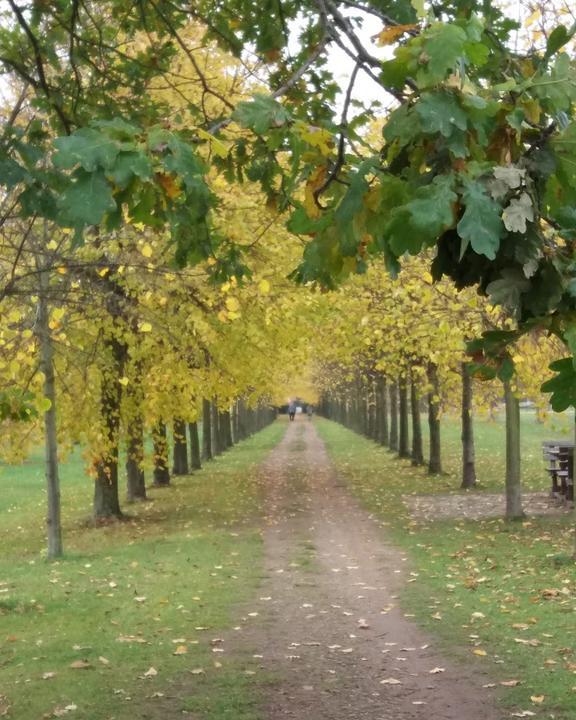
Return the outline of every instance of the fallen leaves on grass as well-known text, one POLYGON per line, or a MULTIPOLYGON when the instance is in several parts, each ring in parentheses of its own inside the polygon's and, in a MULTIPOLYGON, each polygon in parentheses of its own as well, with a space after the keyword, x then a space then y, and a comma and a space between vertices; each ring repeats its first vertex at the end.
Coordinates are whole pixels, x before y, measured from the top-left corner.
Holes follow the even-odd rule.
POLYGON ((72 669, 88 669, 92 667, 91 663, 88 660, 82 659, 74 661, 68 666, 72 669))

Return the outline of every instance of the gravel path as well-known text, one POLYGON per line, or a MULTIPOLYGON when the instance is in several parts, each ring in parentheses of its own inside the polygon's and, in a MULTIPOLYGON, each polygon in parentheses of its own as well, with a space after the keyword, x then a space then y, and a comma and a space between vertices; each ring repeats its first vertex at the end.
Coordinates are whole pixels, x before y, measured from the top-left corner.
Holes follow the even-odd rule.
POLYGON ((283 440, 269 456, 263 467, 268 489, 268 508, 265 534, 266 576, 257 600, 243 618, 242 630, 229 638, 228 651, 251 651, 262 670, 279 679, 267 689, 262 715, 269 720, 500 720, 510 715, 496 709, 490 690, 481 687, 485 679, 468 667, 440 655, 430 638, 397 608, 397 594, 408 577, 405 555, 385 542, 383 531, 353 500, 337 478, 313 423, 301 417, 289 424, 283 440))

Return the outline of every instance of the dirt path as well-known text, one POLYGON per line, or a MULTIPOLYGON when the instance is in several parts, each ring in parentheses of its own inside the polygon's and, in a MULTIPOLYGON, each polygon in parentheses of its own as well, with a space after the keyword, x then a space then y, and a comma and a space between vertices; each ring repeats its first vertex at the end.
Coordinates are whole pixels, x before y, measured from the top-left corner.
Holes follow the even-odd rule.
POLYGON ((384 542, 382 531, 355 502, 340 484, 313 423, 302 417, 289 424, 285 437, 268 458, 263 468, 269 488, 267 526, 265 531, 266 575, 258 601, 244 619, 242 630, 229 639, 228 651, 240 650, 252 652, 262 669, 280 679, 268 689, 263 714, 267 720, 458 720, 500 720, 508 715, 496 710, 489 690, 480 687, 487 680, 438 654, 431 640, 397 609, 397 594, 407 575, 405 556, 384 542))

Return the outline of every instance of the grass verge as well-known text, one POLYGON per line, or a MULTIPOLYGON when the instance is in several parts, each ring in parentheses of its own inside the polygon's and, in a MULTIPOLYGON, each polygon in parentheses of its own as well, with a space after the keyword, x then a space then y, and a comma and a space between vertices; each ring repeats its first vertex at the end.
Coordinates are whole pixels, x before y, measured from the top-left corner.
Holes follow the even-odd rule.
MULTIPOLYGON (((571 559, 573 518, 568 516, 531 518, 522 523, 507 523, 500 519, 479 520, 419 521, 410 517, 402 497, 414 493, 444 493, 455 488, 455 476, 432 478, 369 441, 331 422, 319 420, 318 428, 339 473, 366 507, 378 517, 396 543, 410 553, 412 575, 402 598, 403 607, 445 647, 468 658, 492 678, 504 706, 537 717, 559 720, 572 720, 576 715, 576 571, 571 559)), ((481 462, 483 486, 492 489, 502 486, 503 439, 490 427, 477 437, 477 454, 481 462), (493 437, 494 441, 487 444, 485 437, 493 437)), ((535 486, 546 487, 547 483, 539 457, 539 480, 535 468, 528 468, 535 486)), ((446 449, 450 456, 448 467, 458 464, 452 450, 446 449)), ((543 428, 539 430, 545 437, 551 433, 543 428)))
MULTIPOLYGON (((190 477, 178 478, 173 487, 152 492, 152 501, 131 508, 132 520, 101 529, 83 528, 80 522, 90 495, 89 482, 79 474, 80 465, 65 468, 64 497, 77 499, 67 506, 67 556, 63 561, 49 564, 37 557, 42 538, 43 492, 34 461, 3 479, 10 501, 1 508, 6 544, 0 566, 0 664, 2 675, 0 709, 11 706, 6 716, 21 720, 66 716, 80 720, 114 720, 166 717, 168 704, 177 716, 187 704, 199 706, 196 717, 223 720, 234 717, 232 707, 249 706, 247 676, 231 662, 229 666, 224 646, 217 638, 230 624, 234 608, 251 597, 260 580, 261 540, 258 525, 264 495, 255 469, 280 438, 285 428, 279 422, 238 446, 190 477), (233 684, 238 681, 236 696, 227 706, 220 690, 233 684), (188 694, 184 707, 173 692, 175 677, 188 694), (26 495, 9 487, 10 478, 27 485, 26 495), (204 692, 208 682, 215 692, 204 692)), ((245 720, 251 715, 236 715, 245 720)))

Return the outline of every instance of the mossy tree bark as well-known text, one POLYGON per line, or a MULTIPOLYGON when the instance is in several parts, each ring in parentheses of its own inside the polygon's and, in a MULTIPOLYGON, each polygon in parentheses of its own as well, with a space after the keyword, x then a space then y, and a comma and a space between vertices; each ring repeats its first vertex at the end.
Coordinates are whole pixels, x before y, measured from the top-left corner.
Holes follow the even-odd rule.
POLYGON ((144 432, 142 416, 138 410, 137 414, 131 419, 127 429, 128 440, 127 445, 126 472, 127 476, 127 498, 128 502, 143 501, 147 499, 145 481, 145 475, 143 467, 144 455, 144 432))
POLYGON ((390 439, 389 446, 391 450, 396 451, 398 450, 398 386, 396 381, 390 383, 389 393, 390 395, 390 439))
POLYGON ((438 369, 435 363, 429 362, 427 368, 427 375, 430 386, 430 390, 428 394, 428 416, 430 443, 430 451, 428 469, 429 474, 442 474, 441 445, 440 404, 438 369))
POLYGON ((422 432, 420 410, 420 401, 417 384, 413 376, 411 380, 410 391, 412 430, 412 448, 411 455, 412 465, 417 466, 424 464, 422 432))
POLYGON ((174 440, 173 451, 173 475, 187 475, 189 471, 188 464, 188 452, 186 430, 186 422, 180 418, 173 419, 173 436, 174 440))
POLYGON ((154 463, 153 478, 153 482, 154 486, 163 487, 170 485, 170 476, 168 458, 168 444, 166 424, 159 420, 155 425, 152 431, 154 463))
POLYGON ((211 408, 211 402, 207 399, 203 399, 202 404, 202 458, 206 461, 211 460, 213 456, 212 447, 211 408))
POLYGON ((192 470, 198 470, 202 468, 198 426, 198 422, 193 422, 188 425, 190 441, 190 465, 192 470))
POLYGON ((512 389, 510 379, 503 382, 504 388, 506 419, 506 518, 510 520, 519 519, 525 517, 522 505, 521 476, 520 433, 520 415, 519 402, 512 389))
POLYGON ((401 379, 399 385, 399 444, 398 451, 399 457, 404 458, 410 457, 409 440, 408 396, 407 385, 405 379, 401 379))
POLYGON ((462 478, 461 487, 464 489, 476 486, 475 451, 473 421, 473 397, 472 378, 469 372, 469 367, 467 363, 462 363, 461 369, 462 385, 461 424, 462 456, 462 478))

